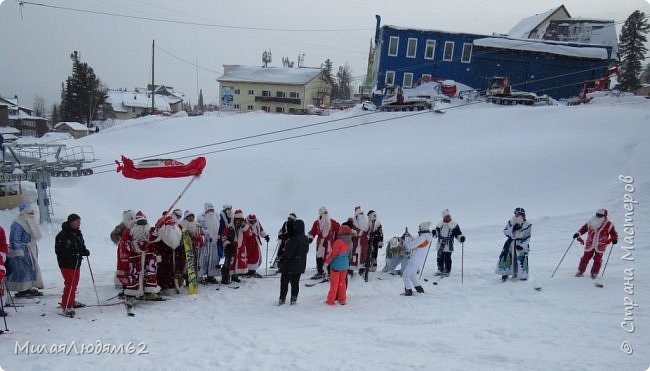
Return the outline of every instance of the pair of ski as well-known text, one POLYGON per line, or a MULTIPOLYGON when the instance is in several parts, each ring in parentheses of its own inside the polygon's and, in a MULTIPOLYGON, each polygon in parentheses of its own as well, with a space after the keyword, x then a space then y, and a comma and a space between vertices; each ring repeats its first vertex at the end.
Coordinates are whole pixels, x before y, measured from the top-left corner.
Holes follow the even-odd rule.
POLYGON ((316 282, 310 283, 306 283, 305 286, 308 287, 312 287, 320 284, 323 283, 329 282, 329 279, 327 278, 325 278, 321 280, 316 282))

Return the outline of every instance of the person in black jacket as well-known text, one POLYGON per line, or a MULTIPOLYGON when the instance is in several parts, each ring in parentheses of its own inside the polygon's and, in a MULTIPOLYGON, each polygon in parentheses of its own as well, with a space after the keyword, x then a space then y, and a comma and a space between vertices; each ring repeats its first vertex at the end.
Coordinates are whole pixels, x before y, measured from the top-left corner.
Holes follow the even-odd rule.
POLYGON ((62 229, 57 235, 55 239, 55 249, 58 264, 64 279, 64 287, 61 302, 61 306, 65 316, 72 317, 76 314, 72 308, 84 305, 75 301, 75 294, 79 280, 79 275, 81 263, 84 256, 90 256, 90 251, 86 248, 80 228, 81 219, 79 215, 73 213, 68 216, 66 222, 62 223, 62 229))
POLYGON ((308 238, 305 234, 305 228, 304 221, 300 219, 296 219, 293 224, 293 233, 286 242, 283 257, 280 261, 281 279, 279 306, 285 303, 289 283, 291 283, 291 298, 290 304, 293 305, 296 303, 299 291, 299 283, 301 274, 305 272, 307 255, 309 248, 309 242, 308 238))

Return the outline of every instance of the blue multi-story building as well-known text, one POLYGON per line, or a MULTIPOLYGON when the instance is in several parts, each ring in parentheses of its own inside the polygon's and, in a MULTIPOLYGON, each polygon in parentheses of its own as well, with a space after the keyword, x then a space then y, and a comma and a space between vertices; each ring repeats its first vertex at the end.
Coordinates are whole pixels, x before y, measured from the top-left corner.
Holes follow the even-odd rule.
POLYGON ((398 85, 408 88, 413 86, 420 79, 451 79, 483 92, 487 87, 488 79, 493 76, 507 76, 513 89, 544 94, 557 98, 576 96, 584 81, 601 77, 616 57, 612 55, 612 47, 607 45, 596 45, 583 43, 547 40, 514 38, 502 35, 483 35, 380 25, 380 17, 377 16, 373 73, 374 102, 378 105, 381 100, 380 91, 387 85, 398 85))

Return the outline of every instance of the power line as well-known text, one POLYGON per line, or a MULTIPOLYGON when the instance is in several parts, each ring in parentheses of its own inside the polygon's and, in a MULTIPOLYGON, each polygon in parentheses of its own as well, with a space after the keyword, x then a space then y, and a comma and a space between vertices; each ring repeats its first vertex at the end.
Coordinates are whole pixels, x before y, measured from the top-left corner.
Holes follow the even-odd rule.
POLYGON ((270 31, 275 32, 349 32, 362 31, 366 32, 374 28, 342 28, 338 29, 296 28, 291 29, 287 28, 259 27, 237 26, 213 23, 195 22, 171 19, 130 15, 118 13, 92 10, 88 9, 66 7, 26 1, 19 1, 19 5, 22 10, 23 5, 28 5, 74 12, 107 16, 146 21, 168 23, 205 27, 241 30, 270 31))

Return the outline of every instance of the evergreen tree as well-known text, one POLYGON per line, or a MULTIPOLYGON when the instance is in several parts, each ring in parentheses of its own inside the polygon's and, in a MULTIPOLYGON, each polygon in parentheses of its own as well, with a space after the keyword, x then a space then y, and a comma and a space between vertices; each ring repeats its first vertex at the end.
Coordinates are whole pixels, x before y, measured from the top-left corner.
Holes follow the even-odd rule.
POLYGON ((347 62, 344 66, 340 66, 337 75, 337 79, 338 93, 337 95, 339 99, 350 99, 352 92, 351 86, 352 82, 352 78, 351 69, 347 62))
POLYGON ((61 119, 65 121, 75 121, 90 124, 96 111, 100 105, 104 103, 106 91, 101 82, 96 76, 92 68, 86 63, 81 63, 77 50, 70 55, 73 62, 72 75, 66 80, 62 95, 63 97, 60 107, 60 111, 61 119))
POLYGON ((203 111, 204 111, 204 104, 202 90, 201 88, 200 91, 198 99, 198 110, 203 111))
POLYGON ((639 77, 642 70, 642 66, 647 48, 643 45, 647 40, 646 35, 650 29, 648 22, 644 13, 636 10, 628 17, 623 26, 620 38, 619 51, 621 59, 621 78, 619 82, 619 89, 626 91, 632 91, 637 89, 640 85, 639 77))
POLYGON ((333 99, 337 98, 337 92, 338 88, 333 74, 333 65, 332 60, 328 59, 323 63, 322 70, 322 77, 325 81, 329 83, 331 87, 330 97, 333 99))

